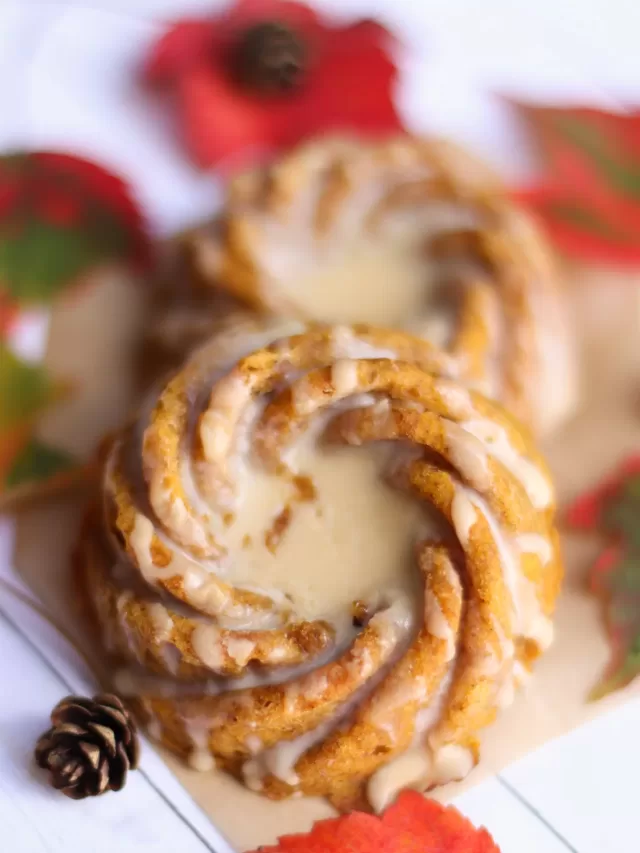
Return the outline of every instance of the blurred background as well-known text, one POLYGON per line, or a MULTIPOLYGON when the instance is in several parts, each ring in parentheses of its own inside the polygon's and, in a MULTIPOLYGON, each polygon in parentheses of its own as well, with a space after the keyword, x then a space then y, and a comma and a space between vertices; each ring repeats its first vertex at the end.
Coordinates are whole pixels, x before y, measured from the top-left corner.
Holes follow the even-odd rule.
MULTIPOLYGON (((315 0, 312 6, 340 21, 373 16, 401 36, 397 101, 402 117, 409 129, 447 134, 469 145, 498 166, 506 176, 520 177, 532 168, 529 145, 499 95, 550 103, 586 103, 616 110, 640 100, 640 61, 636 43, 640 10, 635 0, 540 0, 535 3, 516 0, 315 0)), ((137 71, 146 50, 172 18, 215 13, 227 5, 217 0, 5 0, 0 6, 0 109, 0 148, 22 147, 67 148, 99 161, 123 174, 134 186, 156 232, 166 233, 210 214, 219 198, 215 178, 206 178, 190 164, 175 136, 166 104, 154 102, 140 86, 137 71)))

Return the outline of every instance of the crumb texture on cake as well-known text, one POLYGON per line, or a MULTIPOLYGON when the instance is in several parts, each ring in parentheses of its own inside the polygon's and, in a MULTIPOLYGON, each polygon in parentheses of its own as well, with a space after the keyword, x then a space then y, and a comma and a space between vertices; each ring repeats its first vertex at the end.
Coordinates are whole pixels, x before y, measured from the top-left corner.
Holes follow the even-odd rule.
POLYGON ((250 319, 207 343, 143 405, 137 417, 111 439, 105 454, 101 507, 88 515, 79 543, 79 566, 105 649, 114 662, 114 688, 131 697, 150 733, 199 770, 222 768, 264 796, 323 795, 338 808, 382 809, 405 786, 425 790, 467 775, 479 759, 479 734, 510 701, 552 639, 552 615, 562 574, 551 477, 530 436, 501 406, 463 384, 459 360, 411 334, 364 325, 309 325, 296 321, 250 319))
POLYGON ((550 251, 530 216, 514 202, 501 182, 487 166, 449 141, 404 136, 375 142, 330 137, 302 145, 267 167, 238 176, 232 183, 217 223, 194 229, 182 241, 186 271, 174 281, 180 295, 164 313, 157 330, 165 340, 196 341, 219 321, 225 298, 235 300, 233 310, 256 311, 328 323, 363 322, 406 329, 451 352, 475 389, 503 404, 538 433, 548 432, 573 410, 576 395, 575 356, 562 288, 550 251), (184 302, 185 275, 195 283, 199 298, 190 310, 184 302), (208 292, 212 302, 208 315, 199 300, 208 292))

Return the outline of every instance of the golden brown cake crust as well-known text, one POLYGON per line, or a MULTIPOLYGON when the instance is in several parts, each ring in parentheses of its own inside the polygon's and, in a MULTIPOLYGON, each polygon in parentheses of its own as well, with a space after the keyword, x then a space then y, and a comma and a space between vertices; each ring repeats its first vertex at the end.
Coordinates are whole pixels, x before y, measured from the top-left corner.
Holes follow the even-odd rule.
MULTIPOLYGON (((574 357, 560 283, 549 251, 532 221, 516 206, 495 174, 477 159, 448 141, 406 136, 373 143, 346 139, 324 139, 303 145, 269 167, 236 177, 216 227, 197 229, 184 239, 192 276, 213 293, 224 292, 257 311, 318 321, 345 321, 343 317, 325 317, 306 312, 302 290, 307 273, 326 256, 329 246, 333 255, 356 234, 367 234, 378 243, 386 241, 389 231, 424 219, 425 281, 435 279, 435 297, 425 295, 424 318, 406 317, 410 327, 423 328, 429 338, 435 316, 447 314, 447 349, 458 359, 467 380, 542 432, 553 427, 573 407, 575 391, 574 357)), ((362 313, 354 319, 366 319, 367 286, 362 291, 362 313)))
POLYGON ((562 573, 549 472, 527 433, 498 405, 459 385, 455 359, 404 333, 362 326, 285 328, 258 322, 204 347, 142 410, 139 421, 114 437, 105 463, 104 516, 84 525, 78 558, 107 651, 125 664, 115 686, 131 694, 151 733, 202 770, 216 763, 268 797, 281 798, 297 792, 327 796, 338 808, 381 807, 393 788, 390 769, 420 744, 421 773, 405 782, 425 789, 468 773, 479 757, 478 733, 509 700, 551 638, 551 617, 562 573), (273 589, 247 589, 233 583, 225 537, 227 516, 234 513, 238 458, 250 449, 262 468, 287 478, 287 450, 311 432, 320 417, 326 441, 360 448, 381 441, 416 451, 398 456, 389 476, 394 485, 435 511, 442 520, 439 537, 418 538, 415 567, 425 597, 420 607, 389 589, 363 609, 368 614, 345 638, 336 622, 305 619, 273 589))

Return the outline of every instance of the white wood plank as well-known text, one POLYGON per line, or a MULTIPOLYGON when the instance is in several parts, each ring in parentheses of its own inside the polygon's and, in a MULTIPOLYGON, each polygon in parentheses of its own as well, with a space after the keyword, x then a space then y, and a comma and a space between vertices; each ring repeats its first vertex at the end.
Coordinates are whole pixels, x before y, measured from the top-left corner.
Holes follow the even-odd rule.
POLYGON ((124 853, 166 853, 169 844, 183 853, 199 853, 216 848, 204 841, 165 801, 141 772, 130 773, 125 791, 77 802, 68 799, 48 786, 45 774, 35 767, 32 756, 37 737, 47 726, 49 712, 58 700, 69 692, 65 685, 24 641, 4 618, 0 616, 0 642, 4 662, 0 687, 0 825, 2 829, 1 849, 26 852, 68 853, 71 842, 73 851, 90 850, 96 853, 111 853, 116 849, 124 853))
POLYGON ((637 736, 640 713, 640 700, 636 699, 551 743, 508 768, 501 775, 581 853, 626 853, 639 848, 636 840, 638 815, 637 794, 637 778, 640 765, 640 741, 637 736))
MULTIPOLYGON (((58 687, 57 698, 50 704, 44 703, 43 720, 47 720, 50 709, 61 696, 70 692, 91 696, 97 687, 93 674, 75 648, 54 627, 43 615, 36 599, 12 569, 11 560, 13 537, 13 522, 8 518, 0 516, 0 619, 4 619, 6 625, 13 626, 15 638, 20 644, 23 653, 9 657, 7 666, 2 671, 2 678, 8 680, 0 691, 0 704, 3 689, 11 695, 11 685, 23 677, 22 657, 26 653, 58 687)), ((147 780, 147 786, 156 792, 156 797, 175 813, 180 825, 191 826, 192 833, 203 839, 206 847, 220 853, 232 853, 230 846, 170 771, 146 739, 141 736, 143 746, 140 771, 133 775, 147 780)), ((27 682, 28 689, 39 691, 38 677, 34 674, 27 682)))
POLYGON ((485 826, 501 849, 501 853, 568 853, 567 847, 555 836, 551 830, 496 779, 490 779, 457 798, 454 804, 477 826, 485 826))

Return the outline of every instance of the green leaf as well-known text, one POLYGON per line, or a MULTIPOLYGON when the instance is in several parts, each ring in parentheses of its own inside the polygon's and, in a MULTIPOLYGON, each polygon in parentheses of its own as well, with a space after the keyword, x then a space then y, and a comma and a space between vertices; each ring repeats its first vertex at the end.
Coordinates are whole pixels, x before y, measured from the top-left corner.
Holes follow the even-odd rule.
POLYGON ((49 479, 54 476, 71 470, 78 465, 71 454, 32 439, 23 449, 14 462, 5 479, 5 488, 10 489, 27 484, 40 482, 49 479))
POLYGON ((0 286, 14 302, 24 304, 47 303, 100 265, 116 261, 125 262, 137 268, 146 268, 150 259, 149 242, 141 214, 127 186, 121 179, 94 163, 69 155, 46 152, 17 153, 0 156, 0 286))
POLYGON ((44 367, 23 362, 13 354, 10 350, 0 343, 0 432, 35 418, 56 398, 58 388, 44 367))
POLYGON ((94 245, 81 232, 60 228, 32 220, 19 235, 0 239, 0 280, 6 283, 6 288, 13 299, 22 303, 49 302, 54 298, 71 282, 75 282, 82 273, 90 268, 96 254, 94 245))

